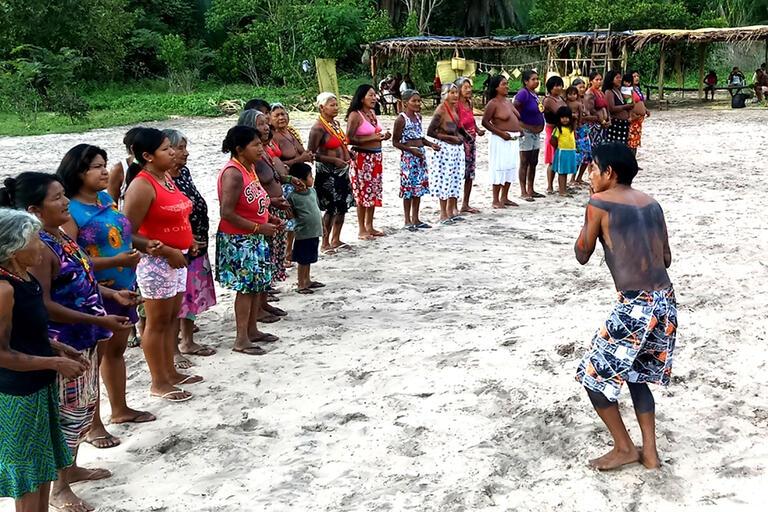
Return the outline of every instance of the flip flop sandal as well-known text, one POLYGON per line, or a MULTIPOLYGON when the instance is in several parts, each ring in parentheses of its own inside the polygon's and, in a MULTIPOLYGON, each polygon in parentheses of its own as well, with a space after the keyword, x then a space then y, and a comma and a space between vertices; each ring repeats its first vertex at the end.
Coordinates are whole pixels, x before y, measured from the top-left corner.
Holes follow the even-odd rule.
POLYGON ((130 336, 127 342, 127 347, 132 348, 140 347, 141 345, 141 338, 136 336, 130 336))
POLYGON ((183 384, 194 384, 204 382, 204 378, 202 376, 196 375, 188 375, 183 379, 179 382, 174 385, 179 386, 183 384), (192 380, 198 378, 201 380, 196 380, 192 381, 192 380))
POLYGON ((90 439, 86 439, 83 441, 89 444, 98 449, 105 449, 117 447, 121 444, 120 439, 110 434, 90 439), (114 443, 106 446, 98 446, 93 443, 97 441, 106 441, 114 443), (114 441, 117 441, 115 445, 114 441))
POLYGON ((431 225, 425 222, 421 222, 420 224, 416 225, 416 228, 423 229, 431 229, 432 227, 431 225))
POLYGON ((337 249, 336 249, 331 248, 320 252, 324 255, 336 255, 337 253, 337 249))
POLYGON ((265 350, 261 348, 256 346, 248 347, 241 349, 233 348, 234 352, 242 353, 242 354, 255 356, 268 354, 265 350))
POLYGON ((280 298, 274 295, 268 295, 267 298, 267 302, 279 302, 280 300, 280 298))
POLYGON ((301 288, 296 290, 297 293, 302 294, 313 294, 314 292, 315 291, 311 289, 307 287, 308 288, 301 288))
POLYGON ((253 344, 258 342, 263 343, 272 343, 278 341, 279 341, 279 337, 276 336, 272 334, 268 333, 264 332, 266 333, 260 333, 262 334, 258 337, 254 339, 250 340, 253 344))
POLYGON ((322 288, 326 286, 325 284, 320 282, 314 281, 312 281, 309 286, 309 288, 313 289, 322 288))
POLYGON ((338 246, 335 250, 344 249, 349 249, 353 248, 348 244, 346 243, 342 243, 342 244, 338 246))
POLYGON ((156 417, 152 414, 145 411, 128 420, 119 422, 110 421, 110 424, 135 423, 145 423, 155 421, 156 417), (140 419, 145 418, 147 419, 140 419))
POLYGON ((442 225, 450 225, 455 224, 455 221, 451 219, 450 219, 439 222, 442 225))
POLYGON ((276 315, 269 315, 257 320, 259 321, 257 322, 266 323, 268 324, 277 322, 281 320, 281 317, 276 315))
POLYGON ((455 222, 458 221, 462 221, 467 220, 464 217, 460 216, 456 216, 450 219, 451 220, 455 222))
POLYGON ((534 198, 532 197, 525 197, 522 199, 528 202, 535 202, 534 198))
POLYGON ((187 352, 181 352, 181 354, 186 355, 192 355, 206 357, 214 355, 216 352, 216 350, 210 347, 204 346, 200 346, 199 348, 193 351, 187 352))
MULTIPOLYGON (((533 198, 542 198, 546 197, 545 195, 537 192, 533 194, 533 198)), ((552 193, 554 193, 553 191, 552 193)))
POLYGON ((191 394, 185 397, 176 398, 172 398, 173 395, 177 395, 181 394, 186 393, 182 388, 178 390, 171 391, 161 395, 151 394, 151 396, 161 398, 167 400, 171 402, 184 402, 190 400, 193 396, 191 394))

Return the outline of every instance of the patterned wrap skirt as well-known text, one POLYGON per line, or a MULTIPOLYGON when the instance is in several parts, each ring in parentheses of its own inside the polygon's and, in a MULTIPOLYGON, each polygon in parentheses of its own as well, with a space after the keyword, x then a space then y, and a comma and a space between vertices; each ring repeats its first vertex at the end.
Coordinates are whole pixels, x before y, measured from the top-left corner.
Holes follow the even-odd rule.
POLYGON ((216 280, 225 288, 247 294, 254 294, 267 291, 272 283, 269 247, 265 237, 259 234, 234 235, 218 232, 216 236, 216 280))
POLYGON ((472 131, 468 131, 468 132, 472 138, 468 141, 464 140, 465 160, 465 165, 464 180, 474 180, 476 173, 476 132, 472 131))
POLYGON ((586 124, 578 128, 576 132, 577 163, 579 166, 591 163, 592 159, 592 151, 591 138, 590 125, 586 124))
POLYGON ((73 456, 80 443, 85 439, 91 428, 95 410, 99 399, 99 364, 96 345, 81 352, 83 356, 89 361, 90 365, 83 375, 74 379, 65 379, 59 373, 58 378, 59 408, 61 429, 67 444, 73 456))
MULTIPOLYGON (((282 184, 283 193, 283 197, 286 199, 295 191, 295 187, 291 184, 282 184)), ((285 219, 286 221, 285 232, 291 232, 295 231, 295 219, 291 218, 292 219, 285 219)))
POLYGON ((57 383, 53 382, 34 393, 22 396, 9 395, 0 393, 0 496, 18 499, 23 495, 35 491, 43 484, 57 479, 57 471, 71 465, 73 460, 60 425, 59 401, 57 383))
POLYGON ((426 159, 417 157, 408 152, 402 152, 400 167, 400 178, 401 184, 399 197, 406 199, 417 198, 429 194, 429 183, 426 159))
POLYGON ((332 164, 316 161, 315 165, 316 173, 314 187, 318 197, 319 209, 331 215, 345 215, 351 208, 355 207, 355 199, 352 193, 350 181, 350 169, 349 165, 343 168, 338 168, 332 164))
POLYGON ((383 170, 382 163, 382 152, 369 152, 357 151, 353 149, 351 152, 350 171, 350 175, 351 187, 356 205, 363 207, 378 207, 382 206, 383 189, 382 174, 383 170))
POLYGON ((624 381, 635 383, 653 383, 667 386, 670 378, 677 331, 677 310, 674 290, 671 286, 665 290, 653 291, 624 291, 618 293, 618 301, 604 325, 595 335, 577 370, 576 380, 589 390, 603 394, 609 401, 616 402, 624 381))
POLYGON ((465 156, 463 144, 450 144, 443 141, 437 141, 440 147, 439 151, 428 150, 427 156, 430 174, 429 179, 430 193, 442 200, 460 197, 465 171, 465 156))
POLYGON ((605 142, 618 142, 628 144, 629 138, 630 120, 612 119, 610 126, 606 129, 605 142))
MULTIPOLYGON (((285 262, 287 253, 287 230, 281 232, 277 232, 272 236, 267 236, 266 239, 269 246, 270 259, 269 260, 271 271, 272 280, 281 282, 287 280, 287 275, 285 266, 285 262)), ((269 209, 270 214, 278 217, 282 220, 287 221, 287 212, 270 206, 269 209)))
POLYGON ((217 303, 212 269, 207 252, 202 255, 191 259, 187 268, 187 283, 178 318, 195 320, 196 316, 207 310, 217 303))
POLYGON ((630 124, 628 146, 631 148, 637 148, 641 146, 641 141, 643 124, 645 117, 633 122, 630 124))
POLYGON ((584 126, 589 126, 590 151, 592 152, 598 147, 604 143, 604 129, 602 124, 598 122, 594 123, 588 123, 584 126))

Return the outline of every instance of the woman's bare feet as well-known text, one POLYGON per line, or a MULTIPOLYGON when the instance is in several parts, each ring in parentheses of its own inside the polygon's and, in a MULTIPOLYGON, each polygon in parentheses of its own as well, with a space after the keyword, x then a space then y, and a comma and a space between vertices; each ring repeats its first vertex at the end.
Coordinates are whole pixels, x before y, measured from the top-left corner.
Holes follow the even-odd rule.
POLYGON ((480 210, 479 210, 468 205, 462 206, 460 213, 464 213, 475 214, 480 213, 480 210))
POLYGON ((503 202, 497 201, 499 202, 494 201, 491 206, 495 209, 503 209, 507 207, 502 203, 503 202))
POLYGON ((99 449, 103 449, 115 447, 121 444, 120 439, 108 433, 103 425, 99 428, 93 429, 86 435, 85 442, 99 449))
POLYGON ((142 423, 155 421, 156 417, 152 413, 145 411, 139 411, 128 408, 124 411, 116 413, 114 411, 109 422, 113 424, 128 423, 142 423))
POLYGON ((191 368, 196 365, 191 361, 179 353, 174 355, 174 367, 178 369, 182 369, 182 370, 191 368))
POLYGON ((64 487, 64 488, 52 491, 49 501, 50 508, 57 511, 70 512, 91 512, 95 509, 77 496, 68 485, 64 487))
POLYGON ((504 201, 504 205, 507 206, 511 206, 515 207, 519 206, 518 204, 508 199, 505 199, 504 201))
POLYGON ((359 240, 370 241, 375 239, 374 235, 366 233, 362 234, 359 234, 358 237, 359 240))
POLYGON ((208 356, 214 355, 216 352, 216 350, 210 347, 205 346, 198 344, 193 341, 184 342, 183 338, 178 347, 181 354, 187 355, 208 356))
POLYGON ((640 460, 640 454, 637 449, 633 447, 627 451, 621 451, 614 448, 606 454, 598 458, 590 460, 589 464, 592 468, 603 471, 615 469, 625 465, 641 461, 640 460))
POLYGON ((111 477, 112 475, 110 471, 102 468, 90 469, 77 466, 73 466, 68 469, 68 479, 70 484, 82 481, 92 481, 104 479, 111 477))
POLYGON ((372 229, 371 230, 369 234, 375 237, 382 237, 386 236, 386 233, 383 232, 378 230, 372 229))

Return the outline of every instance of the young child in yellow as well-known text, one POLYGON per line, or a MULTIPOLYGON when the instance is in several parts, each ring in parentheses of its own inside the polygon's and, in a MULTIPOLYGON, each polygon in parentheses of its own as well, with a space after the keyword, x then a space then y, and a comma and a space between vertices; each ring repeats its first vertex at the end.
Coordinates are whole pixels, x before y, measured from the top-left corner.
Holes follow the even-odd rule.
POLYGON ((570 107, 564 106, 557 111, 558 123, 553 131, 550 143, 556 148, 553 165, 553 171, 558 175, 558 192, 561 197, 565 197, 570 196, 567 187, 567 181, 568 175, 576 175, 578 166, 574 122, 572 111, 570 107))

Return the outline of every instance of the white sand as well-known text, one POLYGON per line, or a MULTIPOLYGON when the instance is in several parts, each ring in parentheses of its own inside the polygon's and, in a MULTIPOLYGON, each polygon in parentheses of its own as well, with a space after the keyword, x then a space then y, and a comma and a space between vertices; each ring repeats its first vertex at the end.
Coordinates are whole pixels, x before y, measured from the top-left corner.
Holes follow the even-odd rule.
MULTIPOLYGON (((768 456, 767 322, 766 315, 768 240, 763 227, 768 209, 766 109, 655 111, 647 123, 636 186, 656 196, 666 211, 673 257, 671 273, 679 299, 679 335, 672 385, 666 390, 655 389, 662 470, 653 473, 637 465, 604 475, 586 468, 585 461, 606 451, 610 438, 573 376, 579 358, 611 307, 615 292, 600 249, 585 268, 576 263, 571 246, 582 224, 586 192, 573 199, 550 198, 502 212, 492 211, 487 183, 487 136, 479 142, 478 180, 472 202, 484 211, 462 224, 413 234, 402 232, 398 166, 399 153, 385 145, 385 206, 377 212, 376 225, 393 235, 372 243, 357 243, 355 215, 349 215, 343 238, 356 247, 342 256, 322 257, 312 274, 330 286, 312 297, 292 293, 296 272, 290 273, 280 304, 291 316, 267 329, 283 338, 266 357, 249 357, 229 352, 234 332, 231 292, 220 292, 220 304, 201 318, 198 341, 218 347, 217 356, 195 359, 206 383, 189 387, 196 398, 180 405, 148 397, 148 372, 140 350, 128 349, 128 403, 156 413, 156 423, 108 427, 123 443, 106 451, 84 446, 80 462, 109 468, 115 475, 110 480, 76 485, 76 492, 103 511, 516 510, 667 510, 746 506, 753 511, 765 506, 768 456)), ((53 171, 64 152, 76 143, 91 142, 107 149, 112 160, 123 154, 120 144, 125 127, 80 134, 0 139, 0 168, 5 176, 26 170, 53 171)), ((212 233, 219 218, 214 179, 226 159, 218 150, 232 119, 179 119, 154 125, 180 128, 190 137, 190 168, 211 209, 212 233)), ((632 437, 641 441, 626 391, 621 404, 632 437)), ((436 199, 425 199, 424 220, 436 221, 436 199)), ((546 188, 541 167, 536 188, 546 188)), ((310 120, 296 122, 306 135, 310 120)), ((12 510, 6 499, 0 510, 12 510)))

